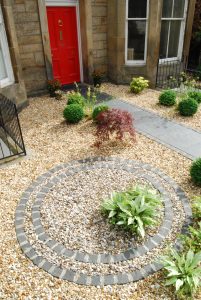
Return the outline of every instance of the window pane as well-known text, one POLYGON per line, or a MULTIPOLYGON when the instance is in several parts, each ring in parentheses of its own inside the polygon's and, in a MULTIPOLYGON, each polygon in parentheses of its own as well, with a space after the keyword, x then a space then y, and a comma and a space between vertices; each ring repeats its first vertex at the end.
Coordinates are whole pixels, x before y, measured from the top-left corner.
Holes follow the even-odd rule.
POLYGON ((175 57, 179 56, 178 55, 178 51, 179 41, 180 35, 181 21, 171 21, 170 30, 169 46, 168 53, 168 58, 175 57))
POLYGON ((163 0, 163 4, 162 17, 165 18, 170 18, 172 17, 173 1, 174 0, 163 0))
POLYGON ((145 41, 146 25, 146 21, 135 21, 131 20, 133 21, 128 21, 128 46, 127 59, 130 60, 144 60, 145 41))
POLYGON ((168 39, 169 25, 170 22, 168 21, 162 21, 161 28, 160 45, 160 57, 161 59, 166 58, 167 48, 168 39))
POLYGON ((5 64, 2 50, 1 46, 1 42, 0 44, 0 80, 5 79, 3 78, 7 78, 7 74, 5 64))
POLYGON ((147 14, 147 0, 129 0, 128 9, 128 17, 131 18, 146 18, 147 14))
POLYGON ((175 0, 174 3, 174 10, 173 17, 178 18, 183 18, 184 16, 184 12, 185 0, 175 0))

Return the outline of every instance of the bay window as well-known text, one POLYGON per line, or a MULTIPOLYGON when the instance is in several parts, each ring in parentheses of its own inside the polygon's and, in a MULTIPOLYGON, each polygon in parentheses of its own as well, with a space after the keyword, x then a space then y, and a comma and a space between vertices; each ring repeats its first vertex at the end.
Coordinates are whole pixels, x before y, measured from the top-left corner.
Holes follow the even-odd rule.
POLYGON ((143 64, 146 62, 147 38, 148 18, 148 14, 149 0, 127 0, 126 7, 126 55, 125 60, 126 58, 126 64, 143 64))
POLYGON ((181 59, 182 55, 185 28, 187 8, 188 0, 164 0, 163 3, 162 16, 161 25, 160 48, 160 58, 164 60, 173 59, 181 59))
POLYGON ((7 39, 4 25, 2 12, 0 6, 0 88, 1 88, 13 83, 14 81, 13 73, 12 68, 9 51, 7 39))

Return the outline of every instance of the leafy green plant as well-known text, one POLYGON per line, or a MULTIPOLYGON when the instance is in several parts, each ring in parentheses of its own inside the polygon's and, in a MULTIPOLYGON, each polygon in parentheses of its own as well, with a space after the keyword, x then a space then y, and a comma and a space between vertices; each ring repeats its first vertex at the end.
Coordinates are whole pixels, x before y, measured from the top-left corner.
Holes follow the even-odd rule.
POLYGON ((193 200, 192 206, 193 214, 194 219, 201 220, 201 196, 197 197, 196 196, 193 200))
POLYGON ((184 116, 192 116, 196 113, 198 109, 198 105, 197 101, 191 98, 186 98, 188 99, 185 99, 179 102, 178 109, 181 115, 184 116))
POLYGON ((190 171, 191 178, 194 183, 199 186, 201 186, 201 158, 196 159, 194 162, 193 162, 191 166, 190 171))
POLYGON ((161 200, 158 194, 153 190, 141 186, 137 186, 125 192, 113 193, 110 199, 105 200, 102 205, 102 210, 103 214, 107 216, 111 224, 120 226, 125 229, 137 234, 144 238, 145 234, 145 228, 148 226, 153 226, 157 224, 157 220, 159 215, 159 208, 161 204, 161 200))
POLYGON ((80 92, 71 91, 71 93, 70 91, 67 95, 67 105, 77 104, 81 106, 82 107, 84 107, 84 98, 81 94, 80 92))
POLYGON ((166 281, 166 285, 172 285, 175 287, 176 293, 178 297, 184 297, 183 299, 187 299, 186 297, 190 297, 191 300, 198 287, 201 285, 201 269, 200 265, 201 261, 201 251, 195 254, 191 249, 186 253, 179 254, 176 250, 171 249, 169 254, 163 257, 162 258, 162 262, 164 266, 166 273, 167 280, 166 281))
POLYGON ((201 222, 198 223, 198 224, 193 227, 191 226, 189 226, 188 231, 188 235, 182 235, 181 237, 184 249, 191 249, 195 252, 196 252, 200 251, 201 247, 201 222))
POLYGON ((84 107, 85 115, 89 117, 87 118, 92 118, 92 114, 96 103, 97 102, 96 89, 93 90, 93 92, 89 86, 87 92, 87 97, 85 98, 84 107))
POLYGON ((162 92, 159 97, 159 103, 162 105, 167 106, 171 106, 175 105, 176 101, 176 92, 171 90, 167 90, 163 92, 162 92))
POLYGON ((67 105, 64 110, 63 113, 64 118, 70 123, 77 123, 84 118, 84 112, 82 107, 78 104, 70 104, 72 105, 67 105))
POLYGON ((110 108, 106 105, 100 105, 96 107, 95 107, 92 114, 92 117, 95 122, 97 122, 97 117, 100 113, 109 109, 110 108))
POLYGON ((47 88, 49 92, 50 96, 51 97, 55 97, 56 95, 55 93, 56 91, 61 89, 61 84, 59 80, 55 79, 51 80, 48 80, 47 83, 47 88))
POLYGON ((141 92, 146 88, 149 86, 149 81, 144 79, 144 77, 136 77, 138 78, 133 78, 130 84, 130 91, 133 93, 137 94, 141 92))
POLYGON ((201 92, 195 91, 190 91, 188 94, 189 97, 197 101, 198 105, 199 104, 201 103, 201 92))

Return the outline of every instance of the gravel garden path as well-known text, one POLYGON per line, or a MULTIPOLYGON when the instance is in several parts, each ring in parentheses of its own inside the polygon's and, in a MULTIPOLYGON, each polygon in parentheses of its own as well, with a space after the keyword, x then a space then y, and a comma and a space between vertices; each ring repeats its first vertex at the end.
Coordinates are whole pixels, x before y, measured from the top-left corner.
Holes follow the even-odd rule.
MULTIPOLYGON (((172 289, 163 285, 163 271, 153 273, 146 269, 148 277, 142 275, 141 280, 133 282, 133 277, 128 276, 116 277, 116 272, 129 273, 133 276, 140 269, 153 262, 167 246, 168 242, 175 242, 178 233, 181 229, 188 210, 186 204, 179 197, 184 195, 177 185, 181 187, 189 199, 200 194, 201 190, 192 184, 189 177, 189 168, 191 164, 191 160, 172 150, 138 133, 135 145, 128 143, 110 143, 99 149, 93 148, 95 127, 91 121, 83 121, 77 125, 68 125, 63 121, 62 112, 66 101, 56 101, 47 97, 39 97, 31 100, 29 106, 19 115, 28 156, 4 165, 0 169, 1 184, 0 189, 1 202, 0 209, 0 299, 67 299, 71 300, 92 299, 104 300, 159 299, 174 300, 175 296, 172 289), (111 189, 118 190, 120 185, 125 188, 134 182, 147 182, 164 194, 164 199, 171 199, 164 202, 164 208, 161 212, 161 219, 159 226, 166 222, 160 234, 167 235, 163 242, 157 246, 152 244, 153 248, 150 252, 149 244, 143 248, 142 241, 133 239, 128 236, 121 236, 120 232, 112 231, 111 241, 106 240, 107 236, 107 226, 98 214, 99 201, 110 193, 111 189), (109 274, 110 284, 103 286, 101 280, 96 282, 97 276, 101 271, 103 275, 109 274), (70 280, 69 273, 65 272, 65 268, 72 268, 72 272, 85 271, 87 278, 74 274, 70 280), (138 245, 145 254, 139 257, 133 252, 125 252, 138 245), (94 161, 85 159, 92 157, 109 157, 109 162, 94 161), (26 243, 21 225, 22 220, 25 225, 23 229, 32 248, 25 249, 26 243), (97 254, 98 264, 89 265, 88 258, 94 259, 93 254, 97 254), (138 165, 139 172, 131 172, 131 163, 138 165), (169 218, 176 217, 170 228, 167 228, 168 221, 165 217, 169 218), (108 252, 112 258, 110 267, 106 262, 108 252), (173 211, 169 214, 165 213, 165 207, 170 208, 172 203, 173 211), (49 244, 44 245, 45 234, 49 235, 49 244), (121 260, 115 264, 112 256, 121 260), (79 196, 80 200, 76 206, 74 203, 79 196), (133 264, 128 263, 128 253, 133 264), (119 243, 115 244, 115 240, 118 235, 119 243), (87 256, 82 256, 80 252, 86 252, 87 256), (125 160, 129 161, 125 169, 125 160), (63 252, 62 258, 58 251, 63 252), (61 242, 64 248, 59 248, 61 242), (52 266, 46 264, 46 259, 52 266), (114 244, 116 249, 112 252, 114 244), (74 252, 72 257, 70 251, 74 252), (166 181, 171 177, 170 182, 166 181), (44 228, 45 232, 40 232, 44 228)), ((145 243, 149 238, 153 239, 157 232, 147 232, 145 243)))

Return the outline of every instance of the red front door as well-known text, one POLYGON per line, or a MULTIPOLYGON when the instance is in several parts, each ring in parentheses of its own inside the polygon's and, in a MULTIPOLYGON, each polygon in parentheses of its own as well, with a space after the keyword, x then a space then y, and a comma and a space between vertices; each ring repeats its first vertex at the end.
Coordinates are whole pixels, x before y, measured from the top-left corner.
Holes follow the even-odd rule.
POLYGON ((59 80, 63 84, 68 84, 80 81, 80 64, 79 60, 78 39, 77 28, 76 11, 76 7, 47 7, 47 11, 49 31, 51 50, 52 55, 53 71, 54 78, 59 80))

